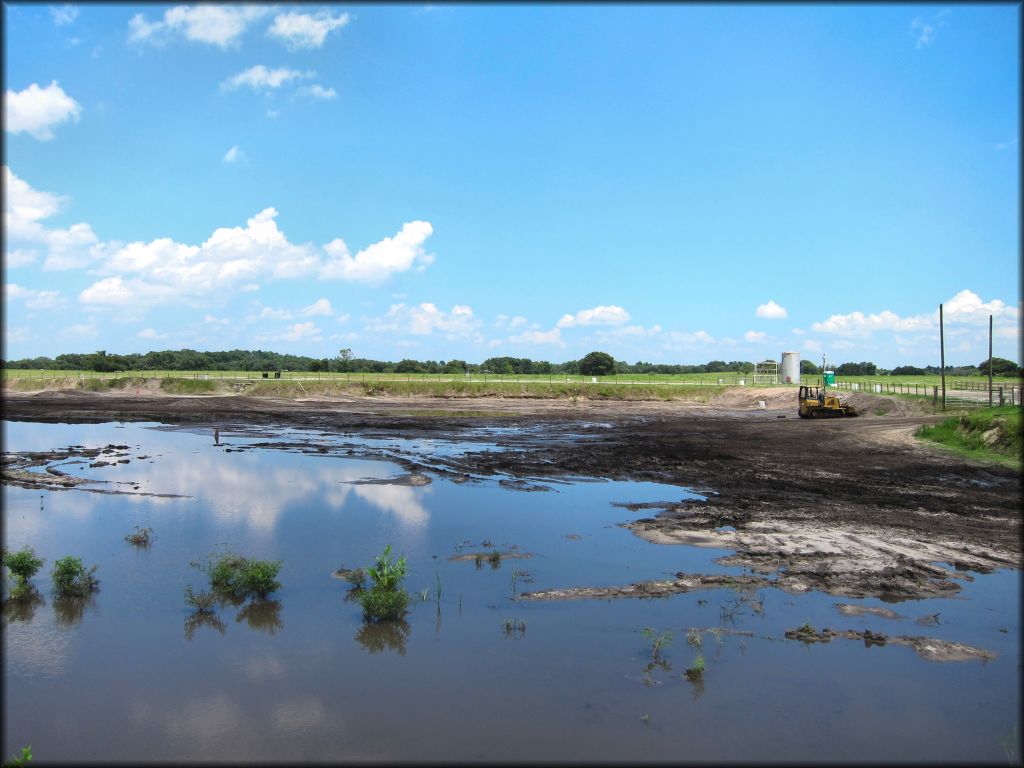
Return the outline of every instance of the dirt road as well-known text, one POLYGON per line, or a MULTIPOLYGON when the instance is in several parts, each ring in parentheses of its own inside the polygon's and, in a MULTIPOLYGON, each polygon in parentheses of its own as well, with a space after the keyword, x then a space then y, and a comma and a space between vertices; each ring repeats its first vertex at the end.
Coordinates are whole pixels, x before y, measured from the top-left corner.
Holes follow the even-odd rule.
MULTIPOLYGON (((816 421, 797 419, 791 390, 730 390, 708 406, 687 403, 420 399, 279 400, 238 395, 193 397, 55 392, 5 394, 5 419, 49 422, 150 420, 242 430, 291 425, 370 436, 419 437, 456 441, 471 439, 479 427, 524 427, 488 437, 507 449, 446 456, 401 455, 398 460, 412 472, 464 480, 505 475, 524 482, 505 484, 521 491, 558 477, 582 476, 655 481, 687 487, 707 497, 706 501, 633 506, 651 513, 639 520, 624 510, 624 523, 634 534, 658 543, 718 546, 734 551, 720 562, 748 567, 752 575, 789 591, 819 590, 840 595, 898 600, 955 592, 971 573, 1021 565, 1020 475, 1010 469, 963 460, 917 442, 912 431, 937 417, 914 415, 905 400, 854 395, 863 418, 816 421)), ((655 596, 699 587, 700 576, 682 574, 673 582, 531 595, 540 598, 655 596)))

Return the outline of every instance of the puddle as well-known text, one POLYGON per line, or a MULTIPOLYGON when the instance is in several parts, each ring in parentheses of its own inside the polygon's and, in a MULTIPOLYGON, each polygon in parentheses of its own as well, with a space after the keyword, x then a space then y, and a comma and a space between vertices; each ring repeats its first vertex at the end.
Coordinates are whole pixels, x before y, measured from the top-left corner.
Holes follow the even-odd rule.
POLYGON ((30 600, 4 603, 4 754, 31 742, 37 760, 322 760, 667 760, 722 761, 809 760, 1002 761, 1019 744, 1019 572, 971 573, 956 595, 888 604, 815 592, 795 595, 763 584, 747 569, 715 563, 728 548, 651 543, 620 525, 710 493, 656 483, 500 477, 461 482, 430 470, 430 458, 480 450, 500 451, 516 427, 481 429, 462 442, 374 437, 297 429, 221 430, 216 445, 212 431, 152 424, 48 424, 4 423, 7 452, 119 449, 103 462, 60 459, 58 470, 87 482, 73 489, 4 487, 4 544, 15 549, 30 543, 46 561, 30 600), (224 550, 282 562, 280 589, 263 602, 219 605, 213 614, 193 614, 182 597, 185 586, 206 588, 204 574, 191 564, 224 550), (412 606, 404 622, 366 626, 347 583, 335 575, 368 564, 388 545, 407 558, 412 606), (647 593, 635 599, 528 600, 522 593, 664 582, 681 573, 713 576, 719 583, 659 597, 647 593), (98 568, 100 591, 84 602, 54 601, 48 587, 52 561, 69 553, 98 568), (787 639, 786 631, 806 625, 841 633, 828 643, 787 639), (137 525, 154 530, 150 547, 134 547, 123 540, 137 525), (964 658, 939 664, 928 652, 961 649, 964 658), (415 473, 393 458, 423 457, 415 473), (132 491, 128 493, 86 493, 85 487, 132 491), (863 642, 881 632, 889 643, 863 642))

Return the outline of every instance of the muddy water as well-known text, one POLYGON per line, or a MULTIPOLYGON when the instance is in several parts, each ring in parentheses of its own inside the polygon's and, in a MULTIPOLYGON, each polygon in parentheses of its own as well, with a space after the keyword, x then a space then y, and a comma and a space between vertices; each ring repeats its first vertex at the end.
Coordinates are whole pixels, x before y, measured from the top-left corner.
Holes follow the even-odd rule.
POLYGON ((618 526, 636 514, 613 504, 676 501, 700 496, 675 486, 580 479, 573 483, 538 483, 549 490, 525 491, 501 485, 498 478, 410 483, 403 467, 382 457, 397 449, 421 454, 499 448, 491 430, 466 443, 366 439, 284 429, 259 435, 223 432, 170 429, 153 424, 4 424, 6 452, 116 446, 103 466, 64 462, 58 470, 92 481, 70 491, 4 487, 4 545, 32 545, 48 563, 33 581, 42 599, 38 604, 4 605, 4 757, 30 742, 38 760, 670 760, 811 760, 1000 761, 1019 757, 1019 573, 974 574, 957 597, 890 604, 768 589, 748 593, 719 589, 646 600, 515 601, 521 591, 582 585, 599 586, 669 578, 676 572, 743 573, 714 563, 724 550, 649 544, 618 526), (181 594, 184 586, 205 587, 204 574, 189 563, 223 550, 282 561, 281 588, 265 605, 220 606, 215 622, 195 624, 181 594), (408 558, 414 604, 404 624, 368 629, 334 569, 365 565, 389 543, 408 558), (844 638, 812 645, 784 638, 784 631, 804 624, 952 640, 988 650, 992 660, 936 663, 905 646, 871 646, 844 638), (99 566, 100 591, 84 606, 55 602, 49 591, 49 567, 67 553, 99 566), (152 527, 156 540, 144 550, 122 540, 136 525, 152 527), (843 614, 835 604, 892 610, 898 617, 843 614), (691 682, 684 674, 702 656, 704 676, 691 682), (493 550, 515 555, 492 567, 485 556, 493 550), (703 628, 699 647, 687 642, 687 628, 703 628), (456 559, 480 551, 483 560, 456 559))

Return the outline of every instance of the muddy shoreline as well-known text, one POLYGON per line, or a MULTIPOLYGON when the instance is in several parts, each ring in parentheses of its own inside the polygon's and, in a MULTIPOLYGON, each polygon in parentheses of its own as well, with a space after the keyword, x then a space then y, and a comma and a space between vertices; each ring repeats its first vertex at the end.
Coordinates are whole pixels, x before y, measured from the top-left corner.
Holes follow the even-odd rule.
MULTIPOLYGON (((678 402, 550 401, 501 399, 371 398, 285 400, 243 396, 164 396, 74 392, 4 393, 4 417, 8 420, 50 422, 152 421, 256 436, 284 426, 318 429, 331 434, 461 441, 486 439, 504 450, 433 456, 390 450, 385 458, 400 463, 413 477, 445 477, 461 482, 498 477, 510 491, 545 490, 547 485, 576 477, 653 481, 682 486, 705 496, 707 501, 666 502, 623 510, 623 525, 636 535, 657 543, 722 547, 733 552, 718 562, 743 566, 753 577, 792 592, 816 590, 849 597, 876 597, 891 601, 955 594, 963 581, 997 568, 1021 567, 1020 475, 1008 468, 952 457, 913 440, 913 430, 938 418, 912 414, 898 401, 872 397, 874 409, 899 414, 817 422, 801 420, 776 390, 763 410, 757 402, 767 396, 751 389, 705 405, 678 402)), ((602 597, 655 596, 627 585, 603 590, 602 597)), ((349 447, 338 453, 371 457, 381 452, 349 447)), ((290 449, 333 453, 336 448, 297 444, 290 449)))

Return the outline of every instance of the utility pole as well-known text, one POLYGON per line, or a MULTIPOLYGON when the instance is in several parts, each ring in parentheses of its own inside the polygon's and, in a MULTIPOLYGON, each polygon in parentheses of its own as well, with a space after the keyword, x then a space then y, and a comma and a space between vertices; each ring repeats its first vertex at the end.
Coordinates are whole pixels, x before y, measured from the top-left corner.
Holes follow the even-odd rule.
POLYGON ((944 352, 943 308, 941 302, 939 306, 940 324, 940 364, 941 376, 942 398, 942 410, 946 411, 946 394, 945 375, 944 352))
POLYGON ((988 394, 988 403, 989 407, 992 407, 993 394, 993 372, 992 349, 992 340, 993 316, 990 314, 989 321, 989 342, 988 351, 989 355, 988 376, 989 381, 988 394))

